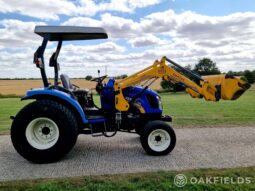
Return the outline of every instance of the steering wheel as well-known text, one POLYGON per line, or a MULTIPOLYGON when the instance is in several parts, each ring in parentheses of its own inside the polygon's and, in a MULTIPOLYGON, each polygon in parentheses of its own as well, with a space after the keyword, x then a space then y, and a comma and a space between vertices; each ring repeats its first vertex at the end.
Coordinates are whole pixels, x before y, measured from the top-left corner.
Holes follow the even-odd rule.
POLYGON ((106 75, 103 76, 95 78, 92 78, 91 81, 101 82, 108 76, 106 75))

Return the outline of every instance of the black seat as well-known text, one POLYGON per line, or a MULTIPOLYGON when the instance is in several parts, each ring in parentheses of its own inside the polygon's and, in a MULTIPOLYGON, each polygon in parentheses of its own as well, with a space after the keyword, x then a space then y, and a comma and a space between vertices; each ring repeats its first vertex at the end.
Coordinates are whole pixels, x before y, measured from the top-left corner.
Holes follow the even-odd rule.
POLYGON ((72 84, 70 78, 65 74, 61 74, 60 77, 61 80, 64 88, 68 90, 74 94, 74 95, 85 111, 86 114, 95 114, 102 113, 95 105, 92 96, 92 94, 89 95, 89 90, 87 89, 82 89, 77 86, 72 84))
POLYGON ((64 88, 65 88, 72 91, 73 90, 73 86, 68 75, 64 74, 61 74, 60 77, 61 80, 64 88))
POLYGON ((89 91, 88 89, 84 89, 80 88, 79 87, 72 84, 70 79, 68 75, 66 74, 61 74, 60 77, 62 83, 64 88, 65 88, 75 93, 75 92, 80 93, 78 92, 83 93, 88 93, 89 91))

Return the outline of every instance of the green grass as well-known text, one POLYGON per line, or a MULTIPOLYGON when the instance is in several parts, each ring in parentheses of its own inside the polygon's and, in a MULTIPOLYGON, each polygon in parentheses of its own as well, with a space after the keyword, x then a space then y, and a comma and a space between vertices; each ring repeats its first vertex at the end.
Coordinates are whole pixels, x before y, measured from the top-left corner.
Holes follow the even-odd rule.
POLYGON ((66 191, 111 191, 115 190, 122 191, 151 191, 186 190, 192 191, 199 190, 203 190, 234 191, 255 190, 255 167, 251 167, 247 168, 223 169, 207 169, 191 170, 179 172, 167 172, 163 171, 159 172, 139 173, 135 174, 108 175, 68 178, 54 179, 28 180, 16 181, 0 182, 0 190, 9 191, 13 190, 34 191, 59 191, 57 190, 66 191), (246 182, 245 184, 226 184, 222 183, 206 184, 201 182, 198 184, 192 184, 189 179, 195 177, 200 180, 212 177, 231 177, 236 182, 238 177, 246 178, 250 179, 250 183, 246 182), (174 185, 174 176, 181 173, 185 175, 189 182, 183 187, 181 189, 174 185))
MULTIPOLYGON (((164 113, 173 116, 173 125, 175 128, 184 127, 203 127, 242 126, 255 126, 255 89, 253 85, 253 89, 248 91, 241 97, 237 100, 233 101, 208 102, 202 99, 193 99, 188 95, 184 93, 165 93, 161 94, 164 108, 164 113)), ((21 102, 19 98, 0 98, 0 133, 3 134, 8 133, 11 123, 10 116, 15 114, 25 105, 30 101, 23 101, 21 102)), ((96 104, 100 103, 99 102, 99 97, 94 95, 96 104)))
POLYGON ((0 101, 0 134, 4 134, 8 133, 10 128, 11 122, 10 116, 15 116, 16 113, 23 107, 30 102, 28 101, 20 101, 20 98, 1 98, 0 101))
POLYGON ((168 94, 167 93, 161 94, 164 109, 164 113, 173 116, 173 125, 176 127, 194 127, 192 126, 203 127, 238 126, 255 126, 255 116, 254 118, 255 110, 255 90, 251 89, 241 96, 238 100, 232 101, 227 101, 221 100, 218 102, 208 102, 203 99, 193 99, 188 95, 184 93, 168 94))

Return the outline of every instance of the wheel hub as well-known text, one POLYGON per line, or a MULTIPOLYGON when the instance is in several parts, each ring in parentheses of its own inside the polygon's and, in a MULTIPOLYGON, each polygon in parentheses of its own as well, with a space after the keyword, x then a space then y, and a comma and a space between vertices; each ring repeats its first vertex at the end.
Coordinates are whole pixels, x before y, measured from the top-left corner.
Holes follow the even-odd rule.
POLYGON ((46 126, 42 128, 42 133, 43 135, 47 135, 52 131, 47 127, 46 126))
POLYGON ((148 139, 148 144, 151 149, 157 152, 161 152, 167 149, 169 146, 171 142, 171 139, 169 134, 166 130, 162 129, 156 129, 149 134, 148 139))
POLYGON ((52 120, 48 118, 36 118, 29 123, 26 129, 26 136, 28 143, 32 146, 37 149, 42 150, 48 149, 55 145, 59 138, 59 129, 55 122, 52 120))
POLYGON ((159 135, 157 136, 155 136, 155 140, 156 142, 160 142, 162 137, 159 135))

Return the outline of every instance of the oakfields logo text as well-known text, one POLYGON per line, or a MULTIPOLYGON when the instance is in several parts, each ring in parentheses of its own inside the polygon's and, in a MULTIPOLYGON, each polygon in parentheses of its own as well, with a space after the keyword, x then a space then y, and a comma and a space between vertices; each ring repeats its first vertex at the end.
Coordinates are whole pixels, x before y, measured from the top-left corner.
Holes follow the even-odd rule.
POLYGON ((237 184, 249 184, 252 182, 252 178, 250 177, 191 177, 188 179, 185 175, 181 174, 179 174, 175 176, 174 180, 174 184, 179 187, 184 187, 187 183, 194 184, 237 184))

